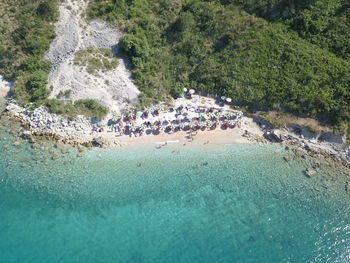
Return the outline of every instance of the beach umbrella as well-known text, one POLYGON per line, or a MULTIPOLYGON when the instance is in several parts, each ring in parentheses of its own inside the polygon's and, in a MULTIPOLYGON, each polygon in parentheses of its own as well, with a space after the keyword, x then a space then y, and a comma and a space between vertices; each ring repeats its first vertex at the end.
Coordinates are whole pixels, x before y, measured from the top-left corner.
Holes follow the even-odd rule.
POLYGON ((187 88, 183 88, 183 91, 186 92, 189 90, 187 88))
POLYGON ((184 116, 182 115, 178 115, 177 118, 177 120, 183 120, 184 118, 184 116))
POLYGON ((186 110, 185 108, 181 110, 182 115, 183 114, 188 112, 188 110, 186 110))
POLYGON ((232 99, 230 98, 226 98, 226 102, 230 103, 231 101, 232 103, 232 99))
POLYGON ((152 116, 150 119, 150 122, 155 122, 159 119, 157 118, 152 116))
POLYGON ((194 89, 190 89, 189 92, 192 96, 195 92, 195 90, 194 89))

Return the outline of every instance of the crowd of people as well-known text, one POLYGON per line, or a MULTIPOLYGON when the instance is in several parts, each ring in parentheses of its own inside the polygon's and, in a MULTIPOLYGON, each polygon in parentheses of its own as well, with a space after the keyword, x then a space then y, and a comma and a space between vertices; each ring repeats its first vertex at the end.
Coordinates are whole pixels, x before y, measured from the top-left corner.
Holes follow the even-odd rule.
POLYGON ((187 104, 176 107, 164 109, 165 108, 158 108, 149 110, 142 112, 131 112, 125 115, 114 116, 108 123, 109 130, 116 133, 118 136, 126 135, 138 137, 144 134, 152 134, 156 135, 161 132, 170 133, 174 133, 180 131, 186 131, 213 130, 219 127, 222 129, 226 129, 233 128, 237 126, 240 127, 240 119, 242 115, 242 112, 221 107, 203 106, 187 104))

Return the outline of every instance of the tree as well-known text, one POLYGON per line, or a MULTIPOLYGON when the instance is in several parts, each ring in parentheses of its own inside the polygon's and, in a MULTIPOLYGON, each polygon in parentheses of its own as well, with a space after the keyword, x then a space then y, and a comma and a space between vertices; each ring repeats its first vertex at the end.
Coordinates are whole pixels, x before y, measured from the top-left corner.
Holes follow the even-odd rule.
POLYGON ((45 1, 39 4, 36 11, 37 11, 37 14, 43 19, 51 22, 56 20, 58 16, 58 14, 57 7, 54 5, 58 4, 54 1, 46 0, 45 1))

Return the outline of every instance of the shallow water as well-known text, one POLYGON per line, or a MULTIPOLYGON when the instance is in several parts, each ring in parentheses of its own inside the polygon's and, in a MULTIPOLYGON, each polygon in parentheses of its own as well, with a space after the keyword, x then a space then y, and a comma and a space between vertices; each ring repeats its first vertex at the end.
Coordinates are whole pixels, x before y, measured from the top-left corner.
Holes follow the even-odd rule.
POLYGON ((312 178, 305 177, 303 171, 307 165, 296 160, 284 162, 285 151, 277 146, 239 145, 214 146, 208 145, 196 148, 180 147, 173 146, 159 150, 152 148, 121 150, 92 150, 80 159, 75 151, 62 155, 57 149, 48 151, 35 148, 24 142, 17 146, 12 145, 15 140, 9 134, 2 132, 0 159, 0 262, 192 262, 350 262, 350 195, 344 189, 346 177, 336 171, 323 170, 312 178), (54 161, 50 158, 55 154, 61 154, 60 158, 54 161))

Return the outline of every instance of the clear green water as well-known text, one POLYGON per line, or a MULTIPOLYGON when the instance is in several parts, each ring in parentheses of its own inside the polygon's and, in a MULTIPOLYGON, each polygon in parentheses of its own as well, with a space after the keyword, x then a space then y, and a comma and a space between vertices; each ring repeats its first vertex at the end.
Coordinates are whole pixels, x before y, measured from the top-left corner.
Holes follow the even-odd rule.
POLYGON ((298 161, 284 162, 284 150, 277 146, 260 147, 251 145, 214 147, 209 145, 198 148, 134 149, 116 151, 96 150, 88 152, 83 158, 77 158, 75 151, 64 155, 58 160, 51 160, 52 153, 31 148, 29 144, 23 143, 19 146, 12 146, 13 140, 9 135, 2 132, 0 144, 0 262, 147 262, 350 262, 350 196, 344 189, 346 177, 336 172, 325 171, 312 178, 306 178, 303 174, 304 165, 298 161))

